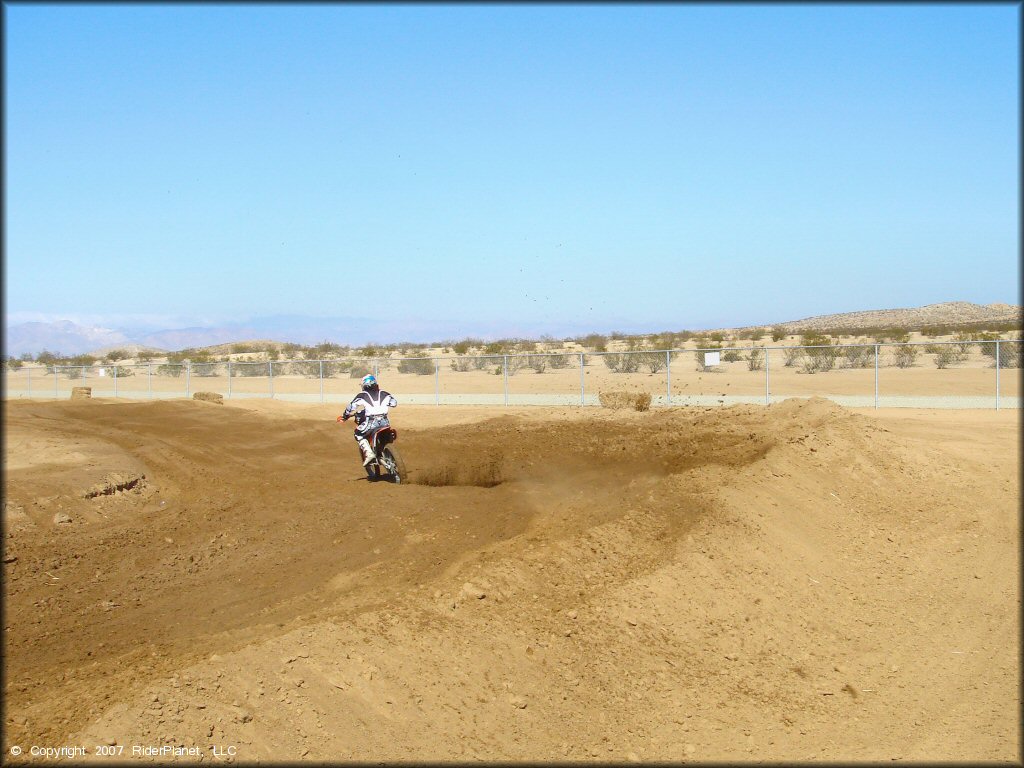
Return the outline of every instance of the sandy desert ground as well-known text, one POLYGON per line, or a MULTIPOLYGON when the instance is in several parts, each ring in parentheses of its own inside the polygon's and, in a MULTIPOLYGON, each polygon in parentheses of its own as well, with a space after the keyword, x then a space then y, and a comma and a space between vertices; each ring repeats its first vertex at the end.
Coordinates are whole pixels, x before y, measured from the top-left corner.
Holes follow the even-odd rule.
POLYGON ((334 422, 338 406, 265 400, 128 402, 98 400, 4 403, 5 758, 32 747, 83 746, 94 760, 98 746, 132 760, 132 747, 196 748, 202 762, 466 760, 549 762, 750 761, 1020 761, 1020 492, 1019 411, 852 411, 816 398, 761 406, 633 411, 569 408, 401 407, 392 414, 413 484, 368 483, 358 464, 350 429, 334 422))

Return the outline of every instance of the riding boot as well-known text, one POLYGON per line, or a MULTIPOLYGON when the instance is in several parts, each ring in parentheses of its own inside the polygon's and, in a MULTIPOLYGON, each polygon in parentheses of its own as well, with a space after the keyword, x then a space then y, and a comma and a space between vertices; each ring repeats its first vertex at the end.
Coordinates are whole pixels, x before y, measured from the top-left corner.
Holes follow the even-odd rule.
POLYGON ((375 461, 375 457, 367 439, 363 437, 357 437, 357 442, 364 458, 363 465, 365 467, 375 461))

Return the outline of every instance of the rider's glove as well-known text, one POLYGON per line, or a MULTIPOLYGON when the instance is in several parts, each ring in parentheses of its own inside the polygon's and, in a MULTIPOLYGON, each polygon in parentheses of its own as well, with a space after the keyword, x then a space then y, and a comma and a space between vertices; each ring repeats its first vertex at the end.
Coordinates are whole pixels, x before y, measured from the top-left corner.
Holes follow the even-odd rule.
POLYGON ((349 417, 348 415, 344 414, 337 417, 337 422, 341 422, 346 421, 349 417))

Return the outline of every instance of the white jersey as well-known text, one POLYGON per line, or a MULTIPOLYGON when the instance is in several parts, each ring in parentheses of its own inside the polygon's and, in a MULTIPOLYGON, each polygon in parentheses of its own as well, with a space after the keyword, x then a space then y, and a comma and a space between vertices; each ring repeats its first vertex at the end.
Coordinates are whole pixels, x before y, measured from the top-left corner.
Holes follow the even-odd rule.
POLYGON ((373 394, 365 390, 357 394, 346 408, 345 414, 350 415, 358 408, 362 406, 367 417, 386 416, 389 408, 398 406, 397 400, 389 392, 379 389, 373 394))

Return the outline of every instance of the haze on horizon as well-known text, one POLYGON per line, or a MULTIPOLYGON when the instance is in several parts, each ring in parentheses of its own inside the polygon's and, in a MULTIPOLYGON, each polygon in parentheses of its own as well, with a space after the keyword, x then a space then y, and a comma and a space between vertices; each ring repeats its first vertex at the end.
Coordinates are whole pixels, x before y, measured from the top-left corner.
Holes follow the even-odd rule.
POLYGON ((1019 304, 1019 5, 515 6, 36 5, 5 3, 5 323, 61 318, 118 328, 169 328, 282 316, 344 318, 383 325, 415 342, 441 338, 439 328, 463 329, 460 336, 650 331, 760 325, 825 314, 956 301, 1019 304))

